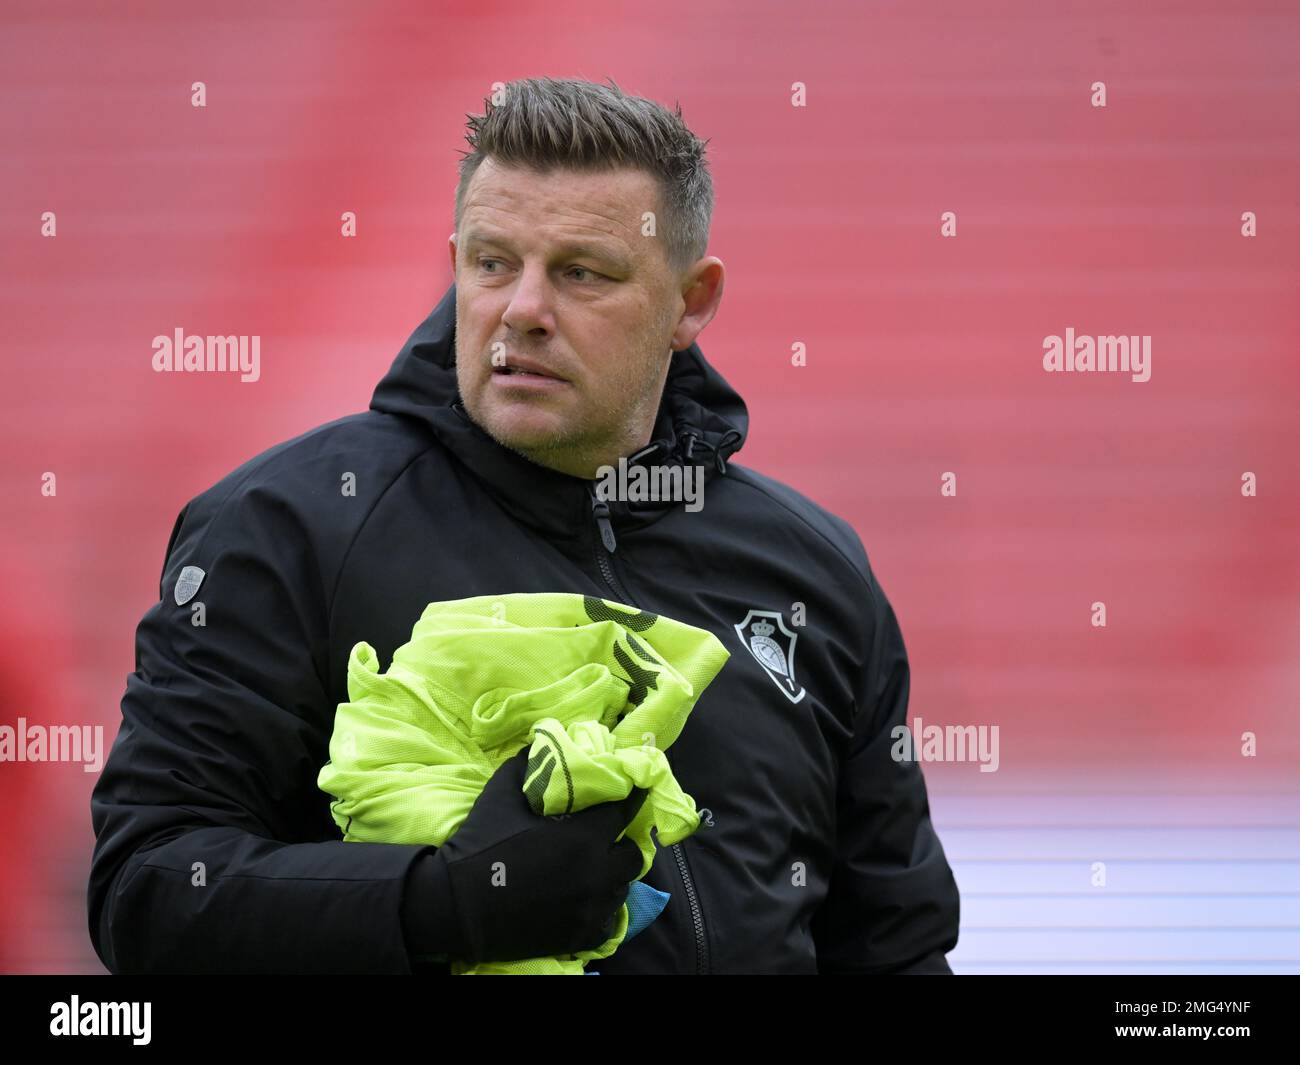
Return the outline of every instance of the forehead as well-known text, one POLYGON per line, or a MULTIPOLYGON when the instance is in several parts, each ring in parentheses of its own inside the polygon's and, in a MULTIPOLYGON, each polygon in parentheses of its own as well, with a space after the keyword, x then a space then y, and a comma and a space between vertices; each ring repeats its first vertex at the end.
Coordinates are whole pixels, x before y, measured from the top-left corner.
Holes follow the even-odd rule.
POLYGON ((461 229, 468 238, 479 232, 548 231, 559 237, 601 233, 629 244, 640 244, 644 213, 660 210, 657 180, 646 171, 629 168, 605 171, 581 171, 557 168, 545 173, 525 167, 503 167, 489 157, 478 167, 466 191, 461 229))

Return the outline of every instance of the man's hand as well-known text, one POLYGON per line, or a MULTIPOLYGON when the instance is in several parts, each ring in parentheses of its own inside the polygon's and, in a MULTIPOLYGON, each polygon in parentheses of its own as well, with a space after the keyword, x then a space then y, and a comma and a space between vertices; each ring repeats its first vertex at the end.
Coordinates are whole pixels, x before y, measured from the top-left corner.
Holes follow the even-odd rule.
POLYGON ((609 938, 632 881, 641 870, 642 854, 633 839, 615 840, 639 812, 648 792, 636 787, 623 801, 601 803, 570 815, 540 816, 533 813, 522 790, 529 751, 525 748, 499 766, 459 828, 435 856, 446 868, 460 941, 450 951, 457 960, 466 962, 507 961, 574 953, 595 948, 609 938))

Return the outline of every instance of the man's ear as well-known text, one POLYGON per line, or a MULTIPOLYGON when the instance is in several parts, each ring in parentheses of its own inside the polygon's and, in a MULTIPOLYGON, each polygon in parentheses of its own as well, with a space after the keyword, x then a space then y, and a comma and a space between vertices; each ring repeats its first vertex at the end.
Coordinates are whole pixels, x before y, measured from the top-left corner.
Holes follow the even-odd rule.
POLYGON ((672 350, 682 350, 690 346, 698 335, 716 314, 722 298, 725 282, 725 266, 718 257, 707 257, 701 259, 690 268, 683 282, 682 293, 684 312, 671 339, 672 350))
POLYGON ((449 251, 452 274, 453 280, 456 276, 456 254, 457 250, 456 239, 456 234, 454 231, 449 237, 449 251))

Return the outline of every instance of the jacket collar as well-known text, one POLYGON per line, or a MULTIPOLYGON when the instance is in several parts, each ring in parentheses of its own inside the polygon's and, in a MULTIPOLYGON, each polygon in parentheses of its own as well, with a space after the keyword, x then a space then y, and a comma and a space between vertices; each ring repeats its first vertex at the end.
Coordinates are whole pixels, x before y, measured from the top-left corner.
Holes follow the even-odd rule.
MULTIPOLYGON (((543 467, 501 445, 470 419, 462 404, 457 385, 454 358, 456 302, 454 283, 429 315, 410 336, 375 390, 369 408, 419 420, 482 482, 489 493, 518 520, 549 535, 562 537, 580 534, 591 520, 593 482, 543 467)), ((749 425, 746 403, 705 359, 697 344, 673 353, 651 443, 628 459, 629 464, 702 465, 706 504, 709 481, 726 473, 726 460, 743 446, 749 425)), ((681 503, 657 501, 631 503, 614 499, 609 503, 611 520, 619 527, 633 527, 653 521, 681 503)))

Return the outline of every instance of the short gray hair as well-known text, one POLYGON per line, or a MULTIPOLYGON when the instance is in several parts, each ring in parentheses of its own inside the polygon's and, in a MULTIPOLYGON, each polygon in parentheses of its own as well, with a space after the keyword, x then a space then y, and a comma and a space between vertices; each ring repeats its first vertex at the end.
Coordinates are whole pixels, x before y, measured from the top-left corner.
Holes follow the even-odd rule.
POLYGON ((595 172, 628 167, 648 171, 658 182, 661 200, 655 231, 664 238, 668 267, 678 275, 706 254, 713 204, 713 188, 704 155, 706 145, 683 122, 679 103, 674 113, 654 101, 626 94, 609 78, 609 87, 584 80, 544 78, 513 80, 504 86, 504 102, 495 106, 487 97, 483 116, 467 115, 469 152, 462 152, 454 221, 459 231, 465 194, 472 177, 483 160, 490 157, 499 165, 531 168, 546 174, 556 167, 595 172))

